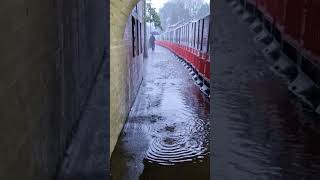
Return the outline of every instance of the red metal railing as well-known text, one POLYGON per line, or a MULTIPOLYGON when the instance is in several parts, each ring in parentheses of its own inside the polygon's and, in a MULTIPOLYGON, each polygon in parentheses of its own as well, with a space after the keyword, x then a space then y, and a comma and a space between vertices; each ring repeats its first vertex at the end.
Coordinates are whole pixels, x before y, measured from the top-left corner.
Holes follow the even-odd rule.
POLYGON ((301 35, 303 26, 304 10, 305 0, 289 0, 291 1, 287 1, 286 8, 285 12, 286 10, 284 21, 284 34, 288 40, 292 42, 294 46, 301 46, 301 35))
POLYGON ((282 29, 284 22, 285 9, 286 1, 284 0, 277 0, 275 1, 265 0, 266 8, 266 12, 271 18, 273 23, 280 29, 282 29))
POLYGON ((306 53, 311 55, 316 56, 317 60, 320 61, 320 10, 320 2, 315 0, 309 0, 306 5, 305 23, 303 36, 302 37, 303 47, 306 52, 306 53))
POLYGON ((188 62, 193 68, 197 70, 197 71, 205 80, 209 82, 210 78, 210 59, 208 54, 206 53, 202 53, 198 50, 187 46, 167 41, 156 41, 156 44, 164 47, 170 50, 178 56, 188 62))
POLYGON ((257 9, 261 11, 266 18, 274 25, 275 25, 282 34, 284 40, 285 40, 298 49, 302 50, 301 54, 307 54, 316 57, 316 61, 320 64, 320 25, 319 21, 320 15, 320 0, 247 0, 248 3, 255 5, 257 9))

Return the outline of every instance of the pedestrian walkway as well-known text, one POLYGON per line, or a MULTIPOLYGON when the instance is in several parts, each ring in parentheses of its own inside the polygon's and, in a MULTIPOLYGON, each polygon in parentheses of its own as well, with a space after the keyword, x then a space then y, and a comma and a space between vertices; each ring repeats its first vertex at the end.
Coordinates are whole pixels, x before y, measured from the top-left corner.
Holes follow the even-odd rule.
POLYGON ((241 22, 239 17, 235 14, 225 0, 213 2, 214 10, 214 41, 213 52, 214 56, 212 76, 212 113, 214 121, 213 135, 215 140, 211 143, 214 147, 213 164, 213 179, 236 180, 261 179, 318 179, 320 167, 320 149, 317 136, 315 136, 303 127, 303 121, 311 122, 318 119, 309 115, 299 101, 289 92, 285 81, 271 70, 272 61, 264 58, 261 45, 254 41, 255 34, 249 30, 248 24, 241 22))
POLYGON ((192 79, 188 72, 177 58, 168 50, 162 47, 156 46, 155 51, 149 51, 149 58, 145 60, 145 65, 144 78, 134 104, 112 156, 111 163, 111 169, 113 180, 129 180, 144 179, 161 180, 198 179, 209 180, 209 142, 208 138, 209 132, 209 99, 203 95, 192 79))

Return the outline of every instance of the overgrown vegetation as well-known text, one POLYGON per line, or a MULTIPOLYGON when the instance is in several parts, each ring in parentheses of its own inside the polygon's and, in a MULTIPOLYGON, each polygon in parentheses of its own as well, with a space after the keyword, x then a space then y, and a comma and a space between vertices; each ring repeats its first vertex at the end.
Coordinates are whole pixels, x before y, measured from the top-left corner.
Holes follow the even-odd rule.
POLYGON ((150 23, 154 23, 154 26, 161 29, 162 31, 163 29, 163 27, 162 27, 160 18, 158 14, 155 9, 156 8, 152 8, 151 6, 152 5, 148 3, 147 5, 146 3, 146 11, 147 9, 146 13, 147 12, 146 16, 145 21, 150 23))

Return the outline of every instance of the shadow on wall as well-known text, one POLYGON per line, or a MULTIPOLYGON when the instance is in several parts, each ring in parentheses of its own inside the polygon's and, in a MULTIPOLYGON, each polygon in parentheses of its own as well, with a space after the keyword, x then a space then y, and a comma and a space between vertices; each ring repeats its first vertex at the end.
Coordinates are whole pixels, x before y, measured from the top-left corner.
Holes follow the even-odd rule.
POLYGON ((106 55, 107 35, 107 5, 105 0, 80 1, 76 0, 65 1, 61 0, 54 1, 16 2, 5 0, 0 7, 2 13, 1 24, 1 42, 0 65, 1 69, 0 94, 0 120, 1 124, 0 145, 1 150, 0 159, 0 179, 33 179, 53 179, 59 164, 63 157, 64 152, 76 128, 82 112, 85 107, 99 68, 106 55))

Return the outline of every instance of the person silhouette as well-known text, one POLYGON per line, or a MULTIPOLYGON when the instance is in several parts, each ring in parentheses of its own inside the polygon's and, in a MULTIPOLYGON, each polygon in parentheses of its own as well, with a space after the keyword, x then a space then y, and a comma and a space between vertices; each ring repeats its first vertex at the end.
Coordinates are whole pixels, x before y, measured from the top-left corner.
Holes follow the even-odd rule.
POLYGON ((149 40, 150 45, 152 49, 153 52, 155 48, 155 40, 156 40, 154 35, 152 34, 149 40))

